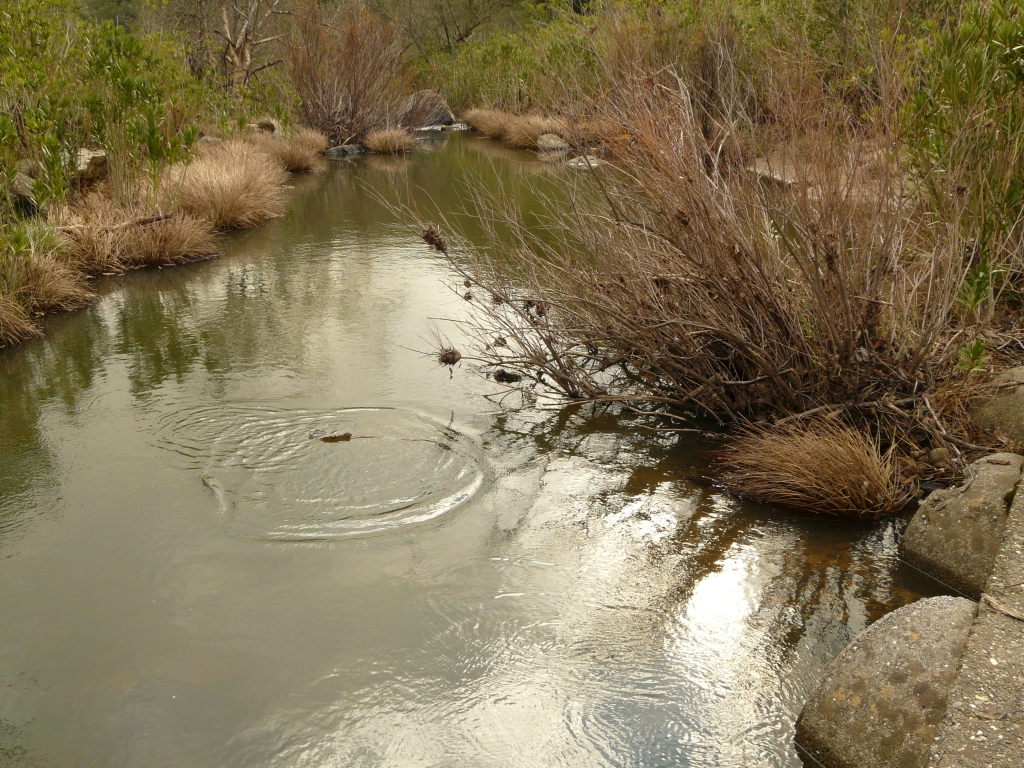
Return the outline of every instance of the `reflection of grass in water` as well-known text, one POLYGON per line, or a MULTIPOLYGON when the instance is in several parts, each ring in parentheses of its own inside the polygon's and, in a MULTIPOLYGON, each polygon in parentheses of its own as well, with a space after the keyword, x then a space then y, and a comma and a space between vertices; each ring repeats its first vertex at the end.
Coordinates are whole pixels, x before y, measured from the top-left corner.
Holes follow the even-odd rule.
POLYGON ((411 157, 404 155, 386 155, 374 154, 363 157, 363 164, 369 169, 375 171, 392 175, 404 174, 408 172, 414 161, 411 157))

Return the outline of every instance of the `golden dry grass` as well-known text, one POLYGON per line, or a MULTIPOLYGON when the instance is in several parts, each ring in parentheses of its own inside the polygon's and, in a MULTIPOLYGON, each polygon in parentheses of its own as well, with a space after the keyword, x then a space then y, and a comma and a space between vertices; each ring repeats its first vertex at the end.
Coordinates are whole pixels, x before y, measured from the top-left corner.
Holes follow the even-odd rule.
POLYGON ((413 136, 408 130, 400 128, 374 130, 368 133, 362 142, 365 149, 369 152, 377 154, 397 154, 410 151, 415 146, 415 140, 413 136))
POLYGON ((310 131, 309 133, 319 137, 319 141, 313 136, 304 136, 280 137, 262 131, 243 134, 239 139, 256 148, 274 160, 286 171, 292 173, 310 172, 321 167, 320 155, 324 150, 319 149, 320 143, 326 144, 326 139, 320 134, 310 131))
POLYGON ((21 291, 23 296, 22 300, 32 312, 72 311, 88 304, 95 296, 83 285, 81 273, 71 265, 60 259, 55 254, 44 254, 34 258, 25 275, 21 291))
POLYGON ((0 294, 0 347, 11 345, 41 333, 39 329, 32 323, 28 311, 14 297, 8 294, 0 294))
POLYGON ((908 501, 900 485, 897 462, 892 454, 883 455, 874 441, 864 433, 839 423, 821 420, 814 423, 752 428, 730 445, 723 460, 723 481, 728 489, 742 496, 764 502, 823 514, 868 519, 876 519, 895 512, 908 501))
POLYGON ((502 141, 507 147, 519 149, 536 149, 538 137, 545 134, 554 134, 565 138, 567 131, 565 125, 553 118, 539 115, 528 115, 524 116, 512 116, 508 118, 502 141))
POLYGON ((503 111, 485 108, 476 108, 466 111, 461 118, 471 129, 488 138, 502 139, 508 130, 509 123, 513 116, 503 111))
POLYGON ((161 266, 181 264, 208 257, 216 253, 213 228, 209 221, 186 214, 164 215, 144 215, 96 195, 89 195, 68 217, 70 223, 60 229, 64 242, 62 250, 71 263, 86 274, 111 274, 142 266, 161 266))
POLYGON ((321 132, 311 128, 303 128, 295 134, 292 140, 308 147, 318 155, 322 155, 330 147, 330 143, 327 137, 321 132))
POLYGON ((191 216, 206 220, 216 229, 252 228, 269 219, 283 215, 285 210, 285 185, 288 175, 279 163, 251 143, 236 140, 210 146, 187 166, 178 166, 169 170, 162 188, 162 195, 166 203, 178 206, 179 210, 191 216))

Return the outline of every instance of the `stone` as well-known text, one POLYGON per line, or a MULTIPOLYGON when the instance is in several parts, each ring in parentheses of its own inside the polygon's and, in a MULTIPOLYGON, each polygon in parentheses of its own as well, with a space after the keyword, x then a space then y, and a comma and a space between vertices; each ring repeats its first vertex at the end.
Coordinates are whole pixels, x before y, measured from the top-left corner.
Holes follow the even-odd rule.
POLYGON ((217 137, 204 135, 199 138, 197 142, 198 146, 209 146, 222 143, 223 139, 217 137))
POLYGON ((945 714, 947 697, 957 670, 957 662, 967 641, 978 605, 966 599, 944 596, 921 600, 886 615, 854 639, 832 663, 801 712, 796 725, 796 742, 826 768, 926 768, 936 729, 945 714))
POLYGON ((549 134, 540 135, 537 140, 537 150, 541 152, 561 152, 570 150, 570 145, 561 137, 555 134, 549 134))
POLYGON ((363 153, 365 148, 358 144, 345 144, 330 148, 325 153, 326 157, 333 160, 339 160, 363 153))
POLYGON ((107 176, 108 168, 108 157, 105 150, 92 150, 81 148, 77 151, 75 179, 81 183, 89 183, 102 180, 107 176))
POLYGON ((591 155, 578 156, 567 161, 567 166, 575 168, 587 168, 596 167, 602 165, 603 161, 598 158, 591 155))
POLYGON ((280 136, 282 133, 282 129, 281 125, 276 119, 265 117, 256 121, 255 126, 261 131, 273 135, 280 136))
POLYGON ((409 96, 405 103, 403 110, 401 124, 412 129, 437 126, 449 126, 455 123, 455 117, 447 104, 439 94, 429 89, 423 89, 409 96))
POLYGON ((946 712, 931 750, 929 768, 974 768, 979 765, 997 768, 1018 768, 1024 764, 1024 621, 1017 617, 1024 616, 1024 494, 1017 493, 1013 501, 992 575, 985 588, 985 595, 960 662, 958 674, 949 693, 946 712))
POLYGON ((1013 442, 1015 447, 1024 447, 1024 366, 1004 371, 995 378, 993 384, 1004 386, 990 395, 979 398, 972 404, 972 414, 977 425, 984 429, 998 431, 1013 442), (1005 386, 1017 384, 1021 386, 1005 386))
POLYGON ((27 159, 22 159, 17 162, 16 167, 16 171, 32 180, 36 180, 42 178, 44 171, 42 163, 37 160, 27 159))
POLYGON ((924 500, 905 531, 901 544, 901 554, 904 560, 972 599, 979 599, 991 574, 1006 523, 1010 502, 1020 478, 1024 457, 1009 453, 998 453, 980 459, 968 467, 968 479, 963 485, 935 491, 924 500))
POLYGON ((10 190, 13 196, 13 203, 16 209, 23 215, 35 215, 38 211, 33 184, 33 178, 19 171, 15 175, 10 187, 10 190))

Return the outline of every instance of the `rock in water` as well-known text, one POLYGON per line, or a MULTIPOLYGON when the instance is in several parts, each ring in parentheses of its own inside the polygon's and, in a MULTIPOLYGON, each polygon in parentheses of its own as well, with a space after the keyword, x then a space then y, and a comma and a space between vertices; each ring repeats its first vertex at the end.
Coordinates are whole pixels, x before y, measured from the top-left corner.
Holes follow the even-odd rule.
POLYGON ((309 434, 309 439, 317 439, 323 442, 337 442, 350 440, 352 437, 352 432, 339 432, 329 433, 320 429, 314 429, 309 434))
POLYGON ((363 153, 365 148, 358 144, 345 144, 330 148, 325 152, 325 156, 329 159, 336 160, 340 160, 363 153))
POLYGON ((827 768, 926 768, 932 741, 945 712, 947 698, 957 671, 957 664, 967 641, 978 605, 966 599, 945 596, 917 601, 887 615, 856 637, 832 663, 803 709, 796 725, 796 742, 827 768))
POLYGON ((561 152, 570 150, 570 145, 561 137, 556 134, 549 134, 540 135, 537 140, 537 150, 541 152, 561 152))
POLYGON ((1023 457, 1008 453, 999 453, 977 460, 968 467, 968 480, 962 486, 935 491, 924 500, 905 531, 901 544, 901 555, 909 563, 969 596, 979 599, 990 576, 1006 523, 1011 499, 1021 476, 1023 457))
POLYGON ((454 115, 442 97, 434 91, 426 88, 411 95, 406 101, 401 122, 406 127, 415 129, 431 126, 449 126, 455 123, 454 115))

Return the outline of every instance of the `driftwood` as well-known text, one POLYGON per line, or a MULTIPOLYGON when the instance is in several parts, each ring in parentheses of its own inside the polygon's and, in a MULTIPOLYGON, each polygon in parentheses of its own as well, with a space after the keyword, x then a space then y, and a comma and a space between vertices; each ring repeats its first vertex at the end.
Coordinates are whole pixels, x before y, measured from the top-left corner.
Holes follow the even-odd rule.
POLYGON ((134 226, 145 226, 161 222, 173 218, 173 214, 168 213, 138 218, 117 224, 97 226, 90 224, 79 224, 59 226, 54 228, 57 232, 66 231, 75 231, 94 227, 103 230, 116 230, 134 226))

